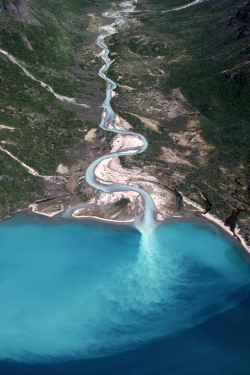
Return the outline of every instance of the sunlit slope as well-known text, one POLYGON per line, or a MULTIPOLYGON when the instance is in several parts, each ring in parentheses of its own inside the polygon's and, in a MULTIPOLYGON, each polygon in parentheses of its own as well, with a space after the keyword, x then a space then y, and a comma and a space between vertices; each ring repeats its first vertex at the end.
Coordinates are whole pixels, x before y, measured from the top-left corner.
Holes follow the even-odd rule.
MULTIPOLYGON (((19 1, 18 14, 11 10, 14 6, 8 1, 2 2, 5 7, 0 7, 0 34, 1 50, 8 52, 37 79, 51 86, 56 93, 70 98, 74 98, 78 104, 85 103, 88 107, 72 105, 58 99, 39 83, 26 76, 20 67, 10 61, 6 55, 0 52, 0 124, 5 126, 0 128, 0 146, 8 151, 22 162, 36 170, 39 175, 56 175, 56 170, 59 164, 64 163, 70 167, 77 156, 73 156, 69 161, 70 150, 80 144, 83 148, 88 146, 84 140, 87 131, 98 125, 101 112, 100 106, 104 97, 104 84, 98 76, 99 60, 94 44, 98 31, 98 26, 103 8, 109 7, 109 2, 105 1, 100 6, 98 2, 57 0, 37 2, 30 0, 25 2, 19 1), (98 17, 93 19, 93 13, 98 17)), ((45 188, 44 184, 39 177, 35 177, 28 173, 22 165, 1 150, 0 155, 0 219, 12 214, 19 208, 24 208, 36 199, 53 196, 67 192, 63 183, 49 185, 45 188)))

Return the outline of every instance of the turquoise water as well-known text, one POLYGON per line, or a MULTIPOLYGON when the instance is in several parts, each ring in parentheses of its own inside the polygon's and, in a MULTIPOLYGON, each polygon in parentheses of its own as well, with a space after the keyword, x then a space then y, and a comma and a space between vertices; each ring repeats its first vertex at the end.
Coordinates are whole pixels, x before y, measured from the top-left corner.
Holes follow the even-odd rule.
MULTIPOLYGON (((154 201, 147 192, 137 187, 120 184, 119 182, 105 186, 97 181, 94 174, 95 169, 102 160, 112 157, 125 155, 127 156, 144 152, 148 146, 147 140, 141 135, 130 131, 118 130, 115 125, 115 114, 111 106, 112 91, 117 87, 116 83, 106 76, 106 73, 110 66, 111 61, 109 57, 109 50, 105 44, 104 39, 118 32, 116 26, 121 23, 123 24, 127 22, 121 15, 132 12, 135 8, 133 4, 137 2, 137 0, 119 3, 120 9, 119 11, 114 11, 104 12, 101 16, 108 18, 114 18, 115 20, 113 24, 112 23, 113 30, 107 29, 107 26, 100 26, 99 29, 102 34, 97 38, 96 43, 103 51, 102 59, 105 65, 99 70, 99 76, 107 82, 106 97, 103 103, 103 111, 100 126, 102 129, 125 135, 134 135, 140 138, 144 145, 135 149, 133 147, 103 156, 93 162, 86 171, 86 180, 89 184, 97 189, 108 192, 132 190, 138 192, 142 196, 144 204, 144 211, 143 215, 137 215, 135 219, 135 224, 141 232, 147 232, 156 226, 154 219, 154 217, 157 212, 154 201)), ((72 211, 72 207, 66 214, 72 211)))
MULTIPOLYGON (((98 375, 190 375, 250 374, 249 350, 250 342, 249 310, 250 306, 249 286, 250 276, 249 265, 240 255, 239 245, 217 227, 205 221, 185 220, 173 220, 151 231, 155 207, 149 195, 139 189, 132 188, 142 194, 146 209, 143 227, 140 232, 124 226, 110 226, 94 222, 67 220, 61 218, 51 219, 23 213, 0 224, 0 374, 5 375, 70 375, 75 374, 98 375)), ((111 83, 104 105, 105 113, 101 125, 104 129, 108 122, 115 132, 114 119, 115 115, 110 105, 111 92, 116 84, 103 75, 109 67, 108 50, 104 45, 105 54, 103 58, 105 65, 99 75, 111 83)), ((99 159, 88 168, 86 178, 93 186, 100 187, 92 176, 99 159)), ((127 190, 126 186, 118 184, 107 187, 106 191, 127 190)), ((106 12, 104 17, 114 17, 116 12, 106 12)), ((147 147, 147 141, 141 136, 144 143, 140 153, 147 147)), ((102 45, 100 36, 96 44, 102 45)))
MULTIPOLYGON (((147 236, 127 227, 102 225, 94 222, 65 221, 59 218, 53 220, 34 215, 18 214, 13 219, 0 223, 1 248, 0 253, 0 298, 1 302, 0 317, 0 360, 8 359, 26 363, 34 362, 49 363, 56 361, 105 359, 111 356, 121 356, 129 350, 140 351, 158 340, 166 340, 177 336, 235 308, 248 297, 250 276, 248 264, 243 260, 236 250, 238 244, 211 223, 195 221, 173 220, 155 230, 147 236)), ((168 364, 167 356, 163 363, 168 364)))

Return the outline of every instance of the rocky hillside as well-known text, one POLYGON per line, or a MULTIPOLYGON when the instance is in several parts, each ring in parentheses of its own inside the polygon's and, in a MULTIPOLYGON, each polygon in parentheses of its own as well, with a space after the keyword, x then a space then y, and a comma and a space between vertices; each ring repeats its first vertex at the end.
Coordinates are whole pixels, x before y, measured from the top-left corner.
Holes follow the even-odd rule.
POLYGON ((34 18, 32 16, 31 12, 26 4, 24 0, 15 0, 17 1, 9 2, 11 1, 6 1, 4 2, 0 1, 0 7, 2 12, 7 11, 9 15, 9 16, 18 21, 27 22, 31 24, 38 25, 40 25, 40 22, 34 18))
MULTIPOLYGON (((116 6, 116 2, 103 1, 101 6, 98 1, 77 0, 73 1, 63 0, 42 0, 36 1, 30 0, 2 1, 0 3, 0 97, 0 219, 10 216, 18 209, 26 208, 32 202, 43 199, 50 199, 58 195, 67 198, 67 205, 77 201, 81 201, 93 193, 90 187, 78 181, 89 164, 109 146, 108 140, 104 139, 100 150, 93 137, 93 141, 85 140, 86 133, 98 127, 101 114, 101 105, 105 97, 105 84, 97 75, 101 63, 95 43, 98 33, 98 27, 103 21, 101 15, 104 10, 116 6)), ((95 137, 103 137, 102 132, 97 132, 95 137)))

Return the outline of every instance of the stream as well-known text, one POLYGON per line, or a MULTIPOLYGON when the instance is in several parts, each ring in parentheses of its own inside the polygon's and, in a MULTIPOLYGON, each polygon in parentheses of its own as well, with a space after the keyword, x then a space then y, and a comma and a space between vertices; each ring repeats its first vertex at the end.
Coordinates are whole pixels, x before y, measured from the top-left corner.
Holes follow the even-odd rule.
MULTIPOLYGON (((116 133, 138 137, 144 142, 142 146, 120 150, 101 157, 91 164, 86 173, 86 179, 90 185, 107 193, 132 190, 141 194, 144 204, 144 213, 136 217, 135 223, 137 230, 124 225, 111 225, 89 220, 64 220, 64 214, 53 219, 23 211, 0 223, 0 301, 0 375, 70 375, 74 374, 97 375, 184 375, 222 375, 249 375, 250 323, 249 319, 250 299, 250 278, 249 263, 237 242, 223 230, 210 222, 196 218, 168 220, 158 227, 155 218, 157 210, 149 194, 142 189, 117 183, 108 185, 99 184, 95 177, 95 169, 102 160, 122 155, 133 155, 147 149, 147 141, 143 136, 116 128, 115 115, 110 103, 116 84, 105 75, 110 65, 109 51, 103 40, 117 31, 116 26, 123 23, 122 14, 134 11, 134 0, 120 4, 123 9, 119 11, 105 12, 104 17, 116 19, 114 23, 100 28, 102 33, 97 40, 97 45, 102 48, 104 65, 99 74, 108 84, 106 98, 103 104, 101 128, 116 133)), ((76 207, 71 207, 67 212, 69 216, 76 207)))
POLYGON ((116 27, 127 22, 121 18, 121 14, 124 13, 133 12, 136 7, 132 4, 138 0, 133 1, 125 1, 118 5, 123 8, 126 8, 119 11, 104 12, 102 17, 115 18, 115 22, 113 24, 106 26, 102 26, 99 28, 102 33, 97 39, 96 43, 104 52, 102 58, 104 62, 104 66, 99 70, 99 76, 105 80, 108 84, 108 87, 106 91, 106 98, 103 104, 103 109, 102 118, 100 126, 102 129, 124 135, 133 135, 140 138, 143 142, 143 146, 137 149, 131 148, 103 156, 92 163, 89 167, 86 173, 86 180, 90 185, 107 193, 111 193, 119 191, 125 191, 132 190, 138 192, 142 196, 144 204, 144 213, 137 216, 135 222, 136 227, 142 232, 147 232, 156 226, 156 223, 154 219, 157 210, 151 196, 145 191, 139 188, 121 184, 118 183, 105 186, 97 181, 95 177, 95 170, 99 163, 105 159, 111 158, 116 156, 133 155, 145 151, 148 145, 147 140, 142 135, 129 131, 118 130, 115 125, 115 118, 116 116, 111 106, 112 91, 116 88, 116 83, 111 80, 112 79, 107 78, 105 74, 110 67, 109 50, 105 44, 104 39, 118 32, 117 31, 116 27))

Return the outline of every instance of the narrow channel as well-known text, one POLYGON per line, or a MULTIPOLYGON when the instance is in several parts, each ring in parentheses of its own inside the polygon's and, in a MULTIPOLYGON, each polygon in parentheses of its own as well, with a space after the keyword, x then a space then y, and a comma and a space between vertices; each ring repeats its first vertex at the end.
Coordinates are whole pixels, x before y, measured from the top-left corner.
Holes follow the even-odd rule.
POLYGON ((110 67, 109 50, 105 44, 104 39, 118 32, 117 30, 117 26, 128 22, 121 17, 121 13, 126 13, 134 11, 135 7, 133 4, 138 0, 133 1, 126 1, 119 4, 123 9, 119 11, 111 11, 102 13, 103 17, 111 18, 115 18, 115 22, 113 24, 106 26, 102 26, 99 28, 102 33, 97 39, 96 44, 104 51, 102 58, 104 62, 104 66, 99 70, 99 76, 105 80, 108 84, 106 91, 106 97, 103 103, 103 109, 102 118, 100 126, 102 129, 124 135, 133 135, 140 138, 143 142, 143 146, 139 148, 128 148, 121 151, 109 154, 102 157, 93 162, 89 167, 86 173, 86 180, 90 185, 107 193, 111 193, 119 191, 135 191, 142 195, 144 206, 144 213, 136 216, 135 223, 136 227, 142 232, 147 232, 156 226, 156 222, 154 218, 157 212, 154 202, 149 194, 145 191, 139 188, 118 183, 105 186, 97 181, 95 177, 95 170, 99 163, 105 159, 106 159, 118 156, 125 156, 133 155, 144 152, 148 145, 147 140, 142 135, 129 131, 118 130, 115 125, 115 119, 116 115, 111 106, 112 91, 116 88, 116 83, 109 79, 105 74, 110 67))

